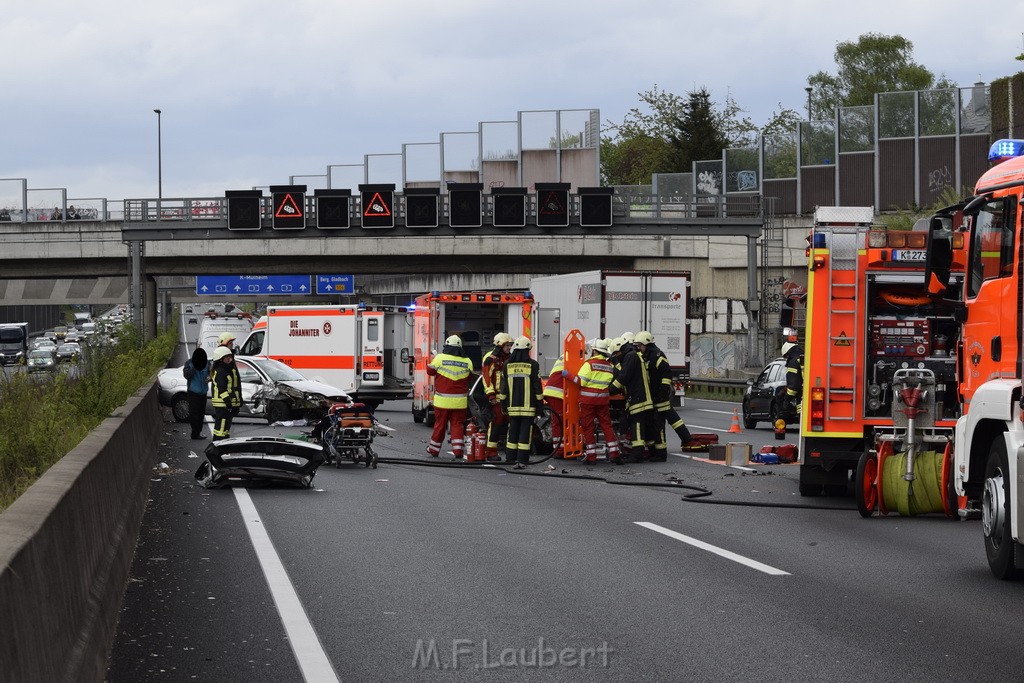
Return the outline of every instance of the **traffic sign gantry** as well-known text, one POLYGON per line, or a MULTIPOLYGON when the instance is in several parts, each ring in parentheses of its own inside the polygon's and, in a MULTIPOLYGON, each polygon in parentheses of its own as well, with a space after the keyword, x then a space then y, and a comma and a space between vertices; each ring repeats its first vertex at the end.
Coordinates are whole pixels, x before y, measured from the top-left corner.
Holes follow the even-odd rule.
POLYGON ((361 197, 362 228, 394 228, 394 184, 359 184, 361 197))
POLYGON ((285 186, 270 186, 273 200, 273 220, 272 225, 273 229, 305 229, 305 185, 289 185, 285 186))
POLYGON ((354 291, 354 277, 352 274, 340 275, 328 275, 318 274, 316 277, 316 294, 352 294, 354 291))
POLYGON ((196 295, 229 295, 233 296, 282 294, 291 295, 308 295, 310 291, 310 277, 306 275, 216 275, 212 276, 196 276, 196 295))

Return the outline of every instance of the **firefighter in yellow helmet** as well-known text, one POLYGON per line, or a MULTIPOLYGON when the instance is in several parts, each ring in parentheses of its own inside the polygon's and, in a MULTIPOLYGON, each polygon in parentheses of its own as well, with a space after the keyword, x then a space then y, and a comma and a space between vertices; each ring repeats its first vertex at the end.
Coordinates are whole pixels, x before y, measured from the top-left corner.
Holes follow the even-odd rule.
POLYGON ((591 355, 581 366, 577 375, 569 378, 580 387, 580 425, 585 447, 584 454, 586 463, 596 463, 597 446, 596 441, 595 423, 602 432, 607 446, 607 457, 613 461, 619 459, 619 446, 609 412, 609 391, 613 376, 613 367, 607 358, 610 354, 607 340, 599 339, 594 342, 591 355))
MULTIPOLYGON (((666 355, 656 345, 652 334, 648 331, 641 331, 636 334, 634 342, 646 362, 652 390, 655 410, 663 422, 668 422, 669 426, 674 430, 684 446, 690 441, 691 436, 682 419, 670 404, 674 391, 671 367, 666 355)), ((650 457, 652 461, 667 461, 667 445, 659 444, 655 454, 650 457)))
POLYGON ((427 375, 435 376, 433 404, 435 418, 433 430, 427 449, 428 453, 435 458, 439 455, 447 428, 454 458, 462 458, 464 450, 464 432, 468 406, 469 379, 473 371, 473 361, 464 355, 461 339, 456 334, 447 338, 441 352, 432 358, 426 368, 427 375))
POLYGON ((507 404, 509 421, 506 448, 507 456, 516 458, 516 469, 525 468, 529 463, 532 444, 532 428, 537 411, 543 404, 543 391, 538 362, 530 357, 531 343, 528 337, 522 336, 515 340, 512 352, 505 365, 501 380, 499 398, 507 404))

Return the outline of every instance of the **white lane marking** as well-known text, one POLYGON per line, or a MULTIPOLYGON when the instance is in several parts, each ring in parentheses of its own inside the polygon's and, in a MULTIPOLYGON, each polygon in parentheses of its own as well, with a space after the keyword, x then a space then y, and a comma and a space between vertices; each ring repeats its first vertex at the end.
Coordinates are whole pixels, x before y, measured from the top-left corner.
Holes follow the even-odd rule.
POLYGON ((732 410, 718 410, 706 409, 700 408, 702 409, 696 409, 697 411, 710 413, 731 415, 736 411, 732 410))
POLYGON ((317 634, 314 630, 256 509, 246 489, 235 487, 233 491, 245 524, 249 534, 300 669, 306 681, 335 682, 339 680, 317 634))
POLYGON ((649 522, 634 522, 638 525, 679 541, 683 542, 770 575, 780 576, 789 575, 789 573, 718 547, 649 522))

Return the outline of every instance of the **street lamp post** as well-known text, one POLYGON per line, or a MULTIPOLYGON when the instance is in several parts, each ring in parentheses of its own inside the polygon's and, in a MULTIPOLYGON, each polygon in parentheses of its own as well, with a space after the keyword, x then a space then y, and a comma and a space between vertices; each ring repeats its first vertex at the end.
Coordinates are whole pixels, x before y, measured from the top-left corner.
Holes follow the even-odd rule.
POLYGON ((159 109, 152 110, 157 114, 158 124, 158 191, 157 214, 157 220, 160 220, 162 212, 162 142, 161 117, 162 111, 159 109))

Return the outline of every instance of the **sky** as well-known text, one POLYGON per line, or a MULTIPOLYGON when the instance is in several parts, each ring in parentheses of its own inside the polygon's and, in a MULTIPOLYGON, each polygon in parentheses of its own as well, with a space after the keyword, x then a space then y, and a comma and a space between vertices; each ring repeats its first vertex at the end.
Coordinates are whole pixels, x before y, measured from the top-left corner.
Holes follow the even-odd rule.
POLYGON ((0 40, 6 59, 0 74, 0 179, 25 178, 29 188, 66 188, 68 198, 156 198, 160 175, 163 197, 219 197, 226 190, 288 183, 291 176, 326 174, 328 165, 362 164, 364 154, 398 154, 406 143, 436 143, 443 132, 476 130, 479 121, 511 121, 520 110, 599 109, 602 123, 618 123, 654 86, 678 95, 705 86, 718 104, 730 95, 756 124, 763 125, 780 106, 805 111, 807 76, 821 70, 835 73, 835 45, 869 32, 903 36, 913 42, 915 61, 963 86, 1007 76, 1024 68, 1014 57, 1024 51, 1019 23, 984 21, 968 23, 963 3, 951 0, 827 3, 809 0, 622 1, 596 0, 523 0, 501 4, 471 0, 357 2, 334 0, 181 0, 153 3, 130 0, 0 0, 0 40))

